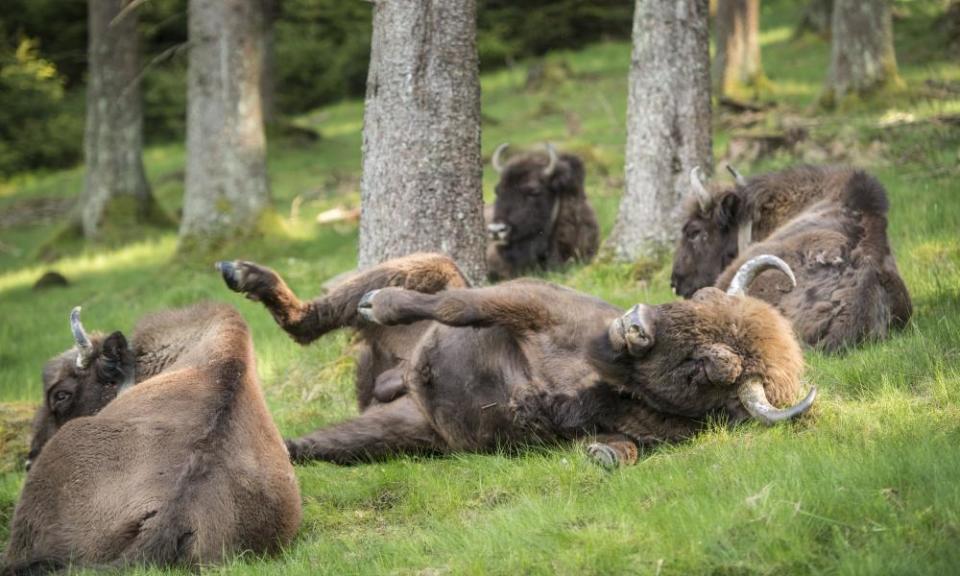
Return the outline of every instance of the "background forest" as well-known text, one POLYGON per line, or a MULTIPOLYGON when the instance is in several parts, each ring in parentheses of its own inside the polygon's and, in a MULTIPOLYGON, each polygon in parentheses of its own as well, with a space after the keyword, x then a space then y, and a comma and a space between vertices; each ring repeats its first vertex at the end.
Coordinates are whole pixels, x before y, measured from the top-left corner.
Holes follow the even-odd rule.
MULTIPOLYGON (((580 447, 532 449, 513 454, 394 459, 385 463, 345 467, 319 463, 296 467, 304 500, 304 523, 294 544, 277 558, 239 557, 208 573, 605 574, 951 573, 960 560, 960 214, 960 7, 940 0, 897 1, 892 5, 899 83, 875 95, 824 105, 831 38, 808 28, 809 2, 763 0, 759 33, 765 79, 726 104, 714 97, 712 127, 715 166, 730 162, 747 175, 799 163, 849 163, 866 168, 886 186, 891 202, 889 237, 916 309, 908 327, 891 339, 834 357, 808 351, 808 377, 822 393, 809 418, 781 428, 715 426, 688 443, 649 450, 636 466, 608 473, 585 459, 580 447)), ((370 53, 370 4, 356 1, 285 0, 274 16, 274 117, 266 124, 271 213, 250 236, 197 253, 178 250, 176 222, 183 208, 185 164, 186 1, 149 0, 141 6, 145 167, 161 216, 148 225, 111 228, 89 243, 71 230, 68 220, 84 181, 83 150, 87 4, 78 0, 5 0, 0 17, 0 514, 0 541, 6 542, 10 516, 22 485, 30 417, 39 399, 42 362, 70 346, 68 311, 81 303, 88 330, 128 330, 146 312, 212 298, 238 307, 252 327, 260 375, 270 408, 284 436, 297 435, 356 414, 350 335, 335 333, 304 349, 292 342, 261 307, 227 291, 211 263, 219 257, 255 260, 273 266, 302 297, 319 293, 322 282, 357 265, 357 223, 323 223, 317 215, 360 206, 363 96, 370 53), (33 284, 50 269, 66 277, 70 285, 37 291, 33 284)), ((614 224, 623 188, 632 1, 479 1, 478 5, 484 197, 489 201, 497 178, 487 161, 500 141, 528 149, 548 140, 585 159, 588 191, 606 238, 614 224)), ((670 253, 623 262, 604 259, 544 276, 620 306, 670 301, 670 253)))

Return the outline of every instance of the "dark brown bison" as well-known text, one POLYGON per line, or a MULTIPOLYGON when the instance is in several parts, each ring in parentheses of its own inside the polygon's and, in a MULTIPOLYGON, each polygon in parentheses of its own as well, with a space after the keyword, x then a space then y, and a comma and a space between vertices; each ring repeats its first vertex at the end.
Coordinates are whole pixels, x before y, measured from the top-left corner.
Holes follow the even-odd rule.
POLYGON ((772 265, 790 273, 783 262, 767 257, 748 262, 727 293, 711 287, 700 291, 693 299, 656 306, 638 304, 625 311, 592 297, 549 283, 526 279, 484 288, 470 288, 454 263, 446 256, 426 254, 397 259, 366 270, 313 301, 301 302, 272 270, 248 262, 218 263, 228 287, 264 304, 285 331, 304 344, 340 327, 355 327, 363 338, 357 378, 361 416, 286 442, 294 460, 319 459, 342 463, 414 452, 484 451, 530 443, 592 438, 587 452, 607 467, 635 461, 639 445, 686 438, 700 430, 710 415, 738 422, 751 415, 768 424, 802 414, 813 402, 814 390, 800 403, 780 411, 772 405, 789 405, 798 396, 804 359, 787 321, 770 305, 741 293, 754 274, 772 265))
POLYGON ((546 154, 525 154, 512 159, 504 165, 500 158, 508 145, 502 143, 492 157, 493 168, 501 176, 496 188, 496 200, 487 223, 489 241, 487 255, 489 275, 494 280, 514 277, 524 272, 553 268, 572 261, 590 262, 596 254, 599 244, 599 229, 596 216, 586 197, 584 187, 584 166, 579 158, 571 154, 558 154, 551 144, 546 144, 546 154))
POLYGON ((205 304, 147 316, 138 323, 130 345, 121 333, 88 336, 79 321, 79 307, 70 318, 77 346, 49 361, 43 371, 44 401, 36 416, 31 468, 14 514, 5 560, 7 574, 30 573, 72 565, 105 567, 137 563, 196 566, 214 562, 239 549, 270 553, 292 539, 301 517, 298 486, 281 437, 268 412, 257 379, 252 344, 247 325, 233 308, 219 304, 205 304))
POLYGON ((694 192, 687 205, 687 217, 674 262, 672 284, 678 293, 688 298, 704 285, 726 286, 742 262, 759 254, 775 254, 789 263, 797 275, 798 287, 796 291, 766 273, 751 288, 749 293, 778 307, 792 322, 803 342, 832 352, 869 339, 885 338, 891 329, 903 326, 911 315, 910 297, 897 269, 886 235, 888 203, 884 188, 871 176, 853 168, 803 166, 747 179, 737 174, 734 187, 705 189, 696 174, 691 175, 694 192))

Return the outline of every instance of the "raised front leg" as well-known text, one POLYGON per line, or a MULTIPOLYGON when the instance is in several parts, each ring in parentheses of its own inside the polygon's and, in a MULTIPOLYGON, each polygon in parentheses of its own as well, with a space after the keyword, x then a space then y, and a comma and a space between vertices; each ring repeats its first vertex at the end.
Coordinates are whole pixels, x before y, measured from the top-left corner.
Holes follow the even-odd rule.
POLYGON ((550 290, 543 285, 526 285, 509 284, 491 287, 471 289, 452 289, 434 294, 425 294, 402 289, 388 288, 371 291, 363 296, 359 303, 359 313, 367 321, 383 325, 407 324, 422 320, 432 320, 451 326, 501 326, 516 332, 533 331, 548 327, 554 320, 546 303, 550 296, 543 291, 550 290))
POLYGON ((453 261, 444 255, 434 254, 417 254, 392 260, 355 274, 334 286, 328 294, 307 302, 300 301, 278 274, 268 268, 247 261, 223 261, 216 264, 230 290, 245 294, 247 298, 264 304, 281 327, 299 343, 306 344, 335 329, 357 325, 357 307, 364 294, 372 290, 392 286, 397 286, 416 291, 435 292, 451 287, 465 287, 468 283, 453 261))
POLYGON ((638 457, 638 446, 634 441, 622 434, 597 435, 586 444, 586 452, 591 459, 606 469, 613 469, 623 466, 636 464, 638 457))
POLYGON ((409 398, 401 398, 387 404, 372 406, 356 418, 321 429, 302 437, 285 441, 292 461, 324 460, 340 464, 348 464, 382 459, 389 456, 405 454, 442 452, 445 445, 429 424, 414 401, 409 398))

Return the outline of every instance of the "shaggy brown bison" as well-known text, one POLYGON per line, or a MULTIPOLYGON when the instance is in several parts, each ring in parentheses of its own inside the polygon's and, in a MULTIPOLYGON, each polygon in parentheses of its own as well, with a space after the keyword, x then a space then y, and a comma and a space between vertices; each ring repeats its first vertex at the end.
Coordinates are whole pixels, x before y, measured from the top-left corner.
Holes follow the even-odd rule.
POLYGON ((637 304, 626 312, 596 298, 542 281, 523 279, 483 288, 470 288, 454 263, 443 255, 424 254, 390 261, 360 273, 318 299, 302 303, 273 271, 249 262, 218 262, 228 287, 264 304, 285 331, 304 344, 334 329, 354 326, 363 338, 356 385, 362 415, 286 442, 294 460, 319 459, 342 463, 414 452, 482 451, 530 443, 592 438, 587 452, 606 467, 636 461, 639 445, 686 438, 700 430, 711 414, 737 422, 751 416, 768 424, 802 414, 813 403, 814 391, 798 404, 781 410, 772 405, 789 405, 799 393, 804 359, 787 321, 767 303, 743 295, 744 286, 761 270, 773 265, 790 274, 783 262, 766 256, 747 263, 727 293, 714 288, 702 289, 693 299, 656 306, 637 304))
POLYGON ((510 278, 530 270, 551 268, 571 261, 588 262, 595 256, 599 245, 599 229, 595 214, 587 199, 584 189, 584 166, 579 158, 571 154, 558 154, 552 145, 546 144, 546 154, 526 154, 518 156, 503 164, 501 157, 507 145, 502 143, 492 157, 493 168, 501 176, 496 188, 496 200, 487 223, 489 241, 487 252, 489 276, 494 280, 510 278))
POLYGON ((268 412, 258 384, 251 339, 246 324, 233 308, 216 303, 148 315, 137 324, 130 346, 122 333, 86 335, 76 308, 70 319, 77 346, 49 361, 43 372, 44 402, 37 415, 31 457, 33 462, 13 518, 5 558, 7 574, 33 573, 73 564, 102 567, 139 563, 195 566, 218 561, 226 554, 242 550, 270 553, 291 540, 301 520, 299 490, 283 441, 268 412))
POLYGON ((742 262, 759 254, 774 254, 788 262, 796 273, 799 288, 795 290, 767 273, 750 288, 750 294, 777 306, 792 322, 803 342, 833 352, 866 340, 886 337, 890 330, 905 325, 911 314, 910 297, 897 269, 886 235, 888 203, 884 188, 872 177, 854 168, 802 166, 747 179, 735 173, 735 187, 704 189, 696 173, 690 175, 695 193, 687 204, 687 217, 674 262, 672 284, 678 293, 688 298, 705 285, 726 286, 742 262))

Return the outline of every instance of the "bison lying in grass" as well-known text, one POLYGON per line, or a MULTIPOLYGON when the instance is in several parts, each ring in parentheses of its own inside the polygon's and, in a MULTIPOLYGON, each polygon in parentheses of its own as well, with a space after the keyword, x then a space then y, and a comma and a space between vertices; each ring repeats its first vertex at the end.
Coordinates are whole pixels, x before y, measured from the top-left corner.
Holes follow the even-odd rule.
POLYGON ((687 205, 687 216, 675 258, 671 283, 680 295, 690 297, 703 286, 727 287, 742 262, 761 254, 773 254, 787 261, 797 275, 797 290, 770 273, 762 275, 751 287, 749 293, 774 305, 791 320, 800 338, 811 346, 834 352, 867 340, 886 338, 891 330, 904 326, 912 314, 910 296, 899 274, 886 234, 888 203, 885 191, 876 179, 853 168, 804 166, 746 179, 737 174, 735 187, 705 189, 696 173, 690 175, 694 193, 687 205))
POLYGON ((492 157, 493 168, 501 176, 496 188, 496 200, 487 223, 489 241, 487 252, 489 276, 495 280, 511 278, 528 271, 552 268, 573 261, 590 262, 596 254, 599 244, 599 229, 595 214, 587 199, 584 188, 584 166, 579 157, 569 154, 558 154, 550 143, 546 147, 546 154, 525 154, 512 159, 504 165, 500 157, 508 145, 502 143, 492 157))
POLYGON ((803 413, 813 402, 814 390, 797 405, 778 410, 797 399, 804 359, 787 321, 767 303, 742 295, 747 282, 770 265, 790 274, 786 264, 766 256, 747 263, 727 293, 711 287, 700 291, 692 300, 653 306, 638 304, 626 312, 601 300, 553 284, 524 279, 484 288, 470 288, 455 264, 446 256, 425 254, 393 260, 359 273, 320 298, 302 303, 273 271, 249 262, 221 262, 217 265, 229 287, 266 306, 282 328, 303 345, 338 327, 355 327, 363 338, 356 383, 361 416, 286 442, 294 460, 322 459, 343 464, 400 453, 464 451, 482 451, 528 443, 593 438, 587 451, 607 467, 634 462, 640 445, 684 439, 699 431, 710 416, 722 416, 735 423, 751 416, 769 424, 803 413))
POLYGON ((268 412, 258 384, 251 339, 246 324, 234 309, 223 305, 208 304, 150 315, 139 322, 130 345, 121 333, 88 336, 79 321, 79 308, 70 317, 77 346, 49 361, 43 372, 45 400, 36 417, 30 470, 13 518, 5 560, 8 573, 32 573, 74 564, 114 568, 134 563, 195 566, 218 561, 226 554, 242 550, 270 553, 291 540, 299 525, 301 512, 297 483, 281 437, 268 412))

